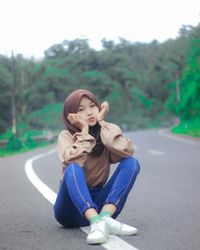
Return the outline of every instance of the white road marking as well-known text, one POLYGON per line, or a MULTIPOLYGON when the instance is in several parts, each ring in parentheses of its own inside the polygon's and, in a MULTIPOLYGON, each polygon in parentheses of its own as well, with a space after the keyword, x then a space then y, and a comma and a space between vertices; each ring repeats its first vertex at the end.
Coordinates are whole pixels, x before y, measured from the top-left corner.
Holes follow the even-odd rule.
POLYGON ((161 151, 151 150, 147 151, 151 154, 161 156, 165 154, 161 151))
MULTIPOLYGON (((106 249, 111 250, 115 249, 116 250, 123 250, 121 249, 130 250, 140 250, 136 248, 124 241, 118 237, 114 235, 109 235, 109 238, 106 243, 100 245, 102 246, 106 249)), ((89 232, 89 228, 90 230, 89 226, 87 227, 82 227, 81 230, 85 232, 87 235, 89 232)))
MULTIPOLYGON (((43 197, 49 201, 53 206, 54 204, 57 196, 55 192, 52 190, 44 183, 40 180, 34 171, 33 168, 32 164, 34 161, 47 156, 57 151, 57 149, 55 148, 53 149, 47 153, 43 153, 36 156, 26 161, 25 166, 25 172, 28 178, 35 188, 41 193, 43 197)), ((124 241, 118 237, 114 235, 109 235, 109 240, 105 243, 100 245, 106 249, 111 250, 115 249, 116 250, 126 249, 127 250, 138 250, 138 249, 124 241)), ((89 227, 80 227, 80 229, 84 232, 88 234, 89 230, 89 227)))
POLYGON ((57 196, 55 192, 53 191, 45 184, 40 180, 34 171, 32 165, 33 161, 34 161, 41 158, 49 155, 57 151, 57 149, 53 149, 47 153, 40 154, 26 161, 25 166, 25 171, 28 178, 33 185, 44 197, 46 199, 52 204, 54 204, 57 196))
POLYGON ((197 141, 193 141, 188 139, 182 138, 179 137, 171 134, 167 134, 166 131, 166 129, 160 129, 158 132, 159 135, 173 140, 185 143, 194 145, 199 146, 200 146, 200 140, 199 142, 197 141))

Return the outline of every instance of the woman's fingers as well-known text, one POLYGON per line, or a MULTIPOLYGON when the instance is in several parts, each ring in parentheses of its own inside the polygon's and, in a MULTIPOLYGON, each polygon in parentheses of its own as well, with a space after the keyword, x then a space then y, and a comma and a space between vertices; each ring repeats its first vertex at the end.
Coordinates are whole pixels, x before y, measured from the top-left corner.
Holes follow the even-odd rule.
POLYGON ((68 118, 71 124, 82 130, 83 128, 88 126, 86 122, 79 117, 79 115, 75 114, 70 114, 69 113, 68 118))
POLYGON ((106 101, 101 104, 101 108, 103 108, 107 106, 108 106, 108 102, 106 101))
POLYGON ((76 122, 77 120, 77 115, 75 114, 69 114, 68 117, 69 120, 72 124, 76 122))
POLYGON ((109 103, 106 101, 101 104, 101 108, 106 110, 107 112, 109 109, 109 103))
POLYGON ((104 120, 109 110, 109 103, 106 101, 102 103, 101 106, 101 110, 98 117, 98 121, 103 120, 104 120))

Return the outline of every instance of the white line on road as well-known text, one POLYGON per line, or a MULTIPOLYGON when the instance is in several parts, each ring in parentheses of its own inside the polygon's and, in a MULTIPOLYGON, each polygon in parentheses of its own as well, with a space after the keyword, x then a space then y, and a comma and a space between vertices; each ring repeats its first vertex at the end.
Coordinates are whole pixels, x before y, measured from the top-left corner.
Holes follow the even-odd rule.
POLYGON ((26 161, 25 166, 25 171, 28 178, 33 185, 44 197, 46 199, 52 204, 54 204, 57 196, 55 192, 53 191, 45 184, 40 180, 34 171, 32 165, 33 161, 34 161, 41 158, 49 155, 55 152, 56 152, 57 149, 53 149, 47 153, 40 154, 26 161))
MULTIPOLYGON (((109 238, 106 243, 100 245, 103 246, 105 249, 110 250, 114 250, 112 249, 119 250, 123 250, 121 249, 130 250, 140 250, 136 248, 124 241, 118 237, 114 235, 110 235, 109 238)), ((87 235, 89 232, 89 227, 82 227, 81 230, 85 232, 87 235)))
MULTIPOLYGON (((54 204, 57 196, 55 192, 52 190, 44 183, 40 180, 34 171, 32 165, 34 161, 47 156, 57 151, 56 147, 55 149, 50 150, 49 152, 40 154, 26 161, 25 166, 25 172, 28 178, 35 188, 41 193, 43 197, 49 201, 53 206, 54 204)), ((123 249, 130 250, 138 250, 138 249, 124 241, 118 237, 114 235, 109 235, 109 240, 105 243, 100 245, 103 247, 108 250, 114 250, 112 249, 119 250, 123 249)), ((81 227, 80 229, 84 232, 88 234, 89 230, 89 227, 81 227)))
POLYGON ((200 146, 200 140, 199 142, 197 141, 193 141, 188 139, 182 138, 180 138, 177 136, 166 133, 167 130, 166 129, 162 129, 158 131, 158 134, 161 136, 174 140, 185 143, 194 145, 199 146, 200 146))
POLYGON ((147 151, 151 154, 161 156, 165 154, 161 151, 151 150, 147 151))

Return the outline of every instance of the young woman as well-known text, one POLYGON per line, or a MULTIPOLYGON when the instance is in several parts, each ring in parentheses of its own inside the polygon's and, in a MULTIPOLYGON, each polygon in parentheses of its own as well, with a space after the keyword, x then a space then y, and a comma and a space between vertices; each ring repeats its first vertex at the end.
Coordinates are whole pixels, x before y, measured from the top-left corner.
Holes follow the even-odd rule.
POLYGON ((140 166, 138 160, 131 156, 133 153, 133 146, 131 141, 123 137, 121 130, 118 126, 111 123, 106 122, 105 119, 109 109, 109 105, 106 101, 100 106, 94 94, 89 91, 80 89, 73 92, 67 97, 64 104, 63 117, 65 128, 59 135, 58 140, 58 150, 59 158, 62 164, 62 175, 60 189, 54 207, 55 217, 59 223, 66 227, 79 227, 91 225, 91 230, 87 237, 87 244, 98 244, 107 242, 109 234, 124 235, 133 235, 137 233, 137 229, 133 227, 119 222, 115 219, 122 210, 131 189, 140 170, 140 166), (119 162, 118 167, 107 183, 110 170, 110 164, 119 162))

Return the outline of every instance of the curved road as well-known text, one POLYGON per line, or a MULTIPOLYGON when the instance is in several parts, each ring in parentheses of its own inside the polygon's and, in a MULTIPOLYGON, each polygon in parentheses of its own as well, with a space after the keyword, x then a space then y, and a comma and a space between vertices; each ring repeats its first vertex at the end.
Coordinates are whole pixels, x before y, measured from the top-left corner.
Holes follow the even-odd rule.
MULTIPOLYGON (((172 136, 166 131, 148 130, 150 131, 140 131, 132 133, 127 133, 127 136, 133 139, 136 146, 136 151, 135 156, 140 160, 141 166, 141 172, 130 195, 127 203, 119 219, 138 228, 139 232, 137 236, 130 237, 120 237, 121 241, 128 243, 127 247, 123 247, 123 250, 136 248, 140 250, 200 250, 200 244, 200 141, 181 137, 172 136)), ((47 148, 38 149, 19 155, 0 159, 0 250, 39 250, 72 249, 77 250, 82 249, 105 249, 105 246, 88 246, 86 243, 86 234, 78 228, 74 229, 64 229, 56 222, 53 216, 52 204, 46 200, 30 182, 25 173, 25 164, 27 160, 39 154, 48 152, 57 146, 53 145, 47 148)), ((34 161, 33 168, 38 177, 49 187, 56 193, 58 191, 60 168, 57 153, 54 153, 34 161)))

